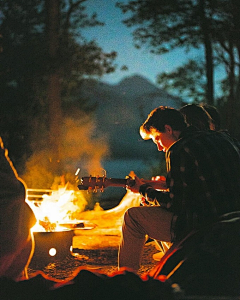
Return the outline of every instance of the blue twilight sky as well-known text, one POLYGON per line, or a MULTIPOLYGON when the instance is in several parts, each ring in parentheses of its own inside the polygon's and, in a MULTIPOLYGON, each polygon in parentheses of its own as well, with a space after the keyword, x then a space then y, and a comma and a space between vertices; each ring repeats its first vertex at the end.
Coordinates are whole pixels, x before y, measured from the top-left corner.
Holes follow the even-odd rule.
MULTIPOLYGON (((86 0, 85 4, 88 13, 96 12, 99 20, 105 23, 105 26, 97 27, 84 30, 84 35, 90 39, 95 39, 100 47, 106 52, 117 51, 118 55, 116 62, 118 65, 117 71, 112 74, 106 75, 102 78, 103 81, 114 84, 119 82, 122 78, 136 74, 144 76, 153 83, 156 83, 156 75, 162 72, 169 72, 181 65, 190 58, 199 57, 199 55, 204 55, 202 51, 196 51, 186 54, 183 49, 175 50, 168 54, 160 55, 152 55, 147 48, 139 50, 134 47, 132 33, 133 28, 127 28, 121 21, 126 18, 126 14, 124 15, 119 8, 115 7, 116 0, 86 0), (122 65, 128 65, 128 71, 121 71, 120 69, 122 65)), ((119 2, 127 2, 127 0, 119 0, 119 2)))

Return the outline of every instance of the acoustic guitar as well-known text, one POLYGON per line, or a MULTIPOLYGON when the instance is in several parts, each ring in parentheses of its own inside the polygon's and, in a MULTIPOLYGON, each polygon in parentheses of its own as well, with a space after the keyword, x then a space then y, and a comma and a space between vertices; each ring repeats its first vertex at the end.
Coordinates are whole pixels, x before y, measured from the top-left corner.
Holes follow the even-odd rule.
MULTIPOLYGON (((90 176, 88 177, 82 177, 78 186, 79 191, 80 190, 86 190, 96 192, 99 190, 103 192, 105 188, 110 187, 121 187, 126 188, 127 186, 131 187, 135 184, 135 180, 131 177, 130 176, 124 179, 112 178, 108 178, 104 176, 102 177, 97 176, 95 177, 90 176)), ((144 180, 145 183, 149 183, 151 184, 153 188, 161 190, 167 190, 167 189, 165 181, 144 180)))

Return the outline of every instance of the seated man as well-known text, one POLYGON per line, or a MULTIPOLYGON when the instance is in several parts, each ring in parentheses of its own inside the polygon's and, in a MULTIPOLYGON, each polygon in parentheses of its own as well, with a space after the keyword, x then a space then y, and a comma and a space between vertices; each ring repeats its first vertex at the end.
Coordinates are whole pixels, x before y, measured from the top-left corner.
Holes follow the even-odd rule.
POLYGON ((127 267, 137 272, 139 268, 146 236, 160 241, 173 242, 181 240, 190 232, 217 221, 220 215, 230 212, 240 210, 240 153, 228 134, 214 131, 198 131, 195 127, 187 126, 181 113, 174 109, 161 106, 152 111, 140 129, 141 136, 145 139, 152 139, 160 151, 166 152, 167 177, 166 182, 168 191, 161 191, 154 189, 151 185, 136 177, 136 184, 128 189, 141 194, 146 198, 155 199, 161 205, 153 206, 132 207, 126 211, 122 231, 122 237, 119 249, 119 268, 127 267))
POLYGON ((25 201, 26 193, 26 188, 24 182, 19 178, 15 169, 8 156, 7 150, 4 147, 0 137, 0 244, 0 278, 2 276, 16 280, 27 278, 26 270, 33 253, 33 242, 30 229, 35 224, 36 220, 32 211, 25 201))

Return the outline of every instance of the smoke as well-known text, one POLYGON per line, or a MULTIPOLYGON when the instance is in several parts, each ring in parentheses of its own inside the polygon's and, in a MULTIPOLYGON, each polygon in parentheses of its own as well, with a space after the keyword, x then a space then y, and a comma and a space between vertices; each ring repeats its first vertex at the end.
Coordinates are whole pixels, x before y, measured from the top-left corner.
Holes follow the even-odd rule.
POLYGON ((102 158, 108 155, 109 151, 107 140, 107 136, 105 135, 96 136, 96 126, 95 122, 88 117, 80 120, 74 120, 70 118, 65 118, 63 126, 63 134, 65 138, 63 140, 63 146, 65 155, 61 158, 64 163, 65 168, 68 170, 76 170, 76 166, 80 168, 81 175, 84 172, 93 174, 98 173, 102 170, 101 161, 102 158))
POLYGON ((64 185, 69 181, 69 188, 73 188, 76 180, 75 172, 79 167, 80 171, 79 176, 86 176, 86 174, 99 174, 103 169, 101 165, 101 160, 109 154, 108 138, 106 134, 96 135, 96 124, 94 118, 79 111, 79 118, 73 117, 65 117, 62 122, 62 135, 54 137, 60 140, 60 151, 61 173, 58 177, 52 172, 50 156, 50 150, 47 141, 47 132, 45 135, 45 144, 41 138, 38 142, 38 133, 36 129, 36 139, 33 144, 34 145, 33 154, 27 162, 26 164, 25 173, 21 176, 26 183, 28 188, 42 188, 40 189, 54 188, 58 185, 64 185))

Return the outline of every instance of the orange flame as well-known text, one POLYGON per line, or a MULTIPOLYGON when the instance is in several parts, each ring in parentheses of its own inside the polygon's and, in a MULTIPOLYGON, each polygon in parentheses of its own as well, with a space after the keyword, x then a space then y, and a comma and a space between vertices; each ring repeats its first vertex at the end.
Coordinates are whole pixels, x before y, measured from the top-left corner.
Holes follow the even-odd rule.
POLYGON ((32 229, 32 231, 54 231, 63 230, 60 224, 65 223, 72 221, 72 214, 80 210, 84 210, 87 202, 82 193, 72 190, 66 190, 66 187, 64 187, 52 192, 52 195, 44 194, 41 201, 31 201, 27 200, 27 202, 32 209, 34 213, 37 220, 36 225, 32 229))

